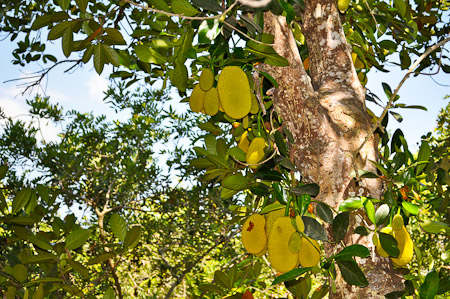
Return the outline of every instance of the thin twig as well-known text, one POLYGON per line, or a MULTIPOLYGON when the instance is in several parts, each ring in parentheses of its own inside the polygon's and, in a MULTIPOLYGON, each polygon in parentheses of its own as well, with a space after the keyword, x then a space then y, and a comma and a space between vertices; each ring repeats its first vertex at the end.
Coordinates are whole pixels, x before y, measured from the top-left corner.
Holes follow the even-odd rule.
POLYGON ((438 43, 427 49, 414 63, 409 69, 401 81, 392 94, 380 117, 378 119, 376 123, 372 128, 365 138, 365 139, 362 143, 356 150, 353 154, 354 158, 358 154, 363 147, 371 137, 379 126, 381 126, 381 123, 389 110, 397 95, 400 89, 404 83, 414 71, 421 62, 436 49, 444 45, 450 41, 450 37, 445 39, 444 39, 438 43))

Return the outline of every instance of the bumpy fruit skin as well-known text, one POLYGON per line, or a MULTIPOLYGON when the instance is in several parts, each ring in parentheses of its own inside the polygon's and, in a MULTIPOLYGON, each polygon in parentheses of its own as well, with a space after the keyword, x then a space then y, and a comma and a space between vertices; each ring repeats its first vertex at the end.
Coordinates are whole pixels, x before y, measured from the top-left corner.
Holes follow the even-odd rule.
POLYGON ((304 224, 303 220, 302 220, 301 216, 297 215, 295 218, 295 220, 297 227, 300 232, 304 232, 305 227, 304 224))
POLYGON ((213 85, 214 81, 214 76, 213 72, 209 69, 204 69, 203 68, 202 73, 199 79, 199 85, 202 90, 207 91, 211 89, 213 85))
POLYGON ((398 247, 400 251, 400 255, 396 258, 391 257, 391 259, 393 263, 396 267, 401 267, 405 266, 409 263, 410 263, 413 257, 413 243, 409 233, 406 229, 404 224, 400 230, 395 230, 394 228, 394 236, 398 243, 398 247))
POLYGON ((240 119, 246 116, 250 112, 251 106, 251 94, 248 79, 244 71, 243 72, 239 66, 226 66, 219 75, 217 88, 219 93, 220 101, 225 113, 231 118, 236 119, 240 119))
POLYGON ((273 225, 277 219, 284 216, 285 210, 284 208, 280 208, 282 209, 275 210, 268 213, 267 212, 266 219, 266 230, 267 236, 270 236, 271 228, 272 230, 273 225))
POLYGON ((246 160, 249 165, 250 163, 250 168, 257 168, 258 165, 254 165, 256 164, 262 160, 264 156, 265 141, 262 137, 258 137, 253 139, 249 146, 248 150, 246 154, 246 160))
POLYGON ((346 13, 344 12, 348 9, 350 1, 351 0, 338 0, 338 8, 341 13, 346 13))
POLYGON ((292 226, 290 217, 286 216, 278 218, 273 225, 269 237, 268 242, 268 246, 269 260, 273 268, 274 268, 279 272, 287 272, 297 267, 298 263, 298 253, 292 253, 289 249, 289 241, 291 236, 295 231, 294 227, 292 226))
POLYGON ((309 238, 304 238, 302 244, 302 246, 298 254, 299 261, 302 267, 313 267, 317 265, 320 261, 320 247, 317 241, 313 239, 309 238))
MULTIPOLYGON (((383 257, 389 257, 389 253, 388 255, 385 250, 382 247, 380 242, 379 241, 378 235, 374 234, 373 237, 373 242, 379 255, 383 257)), ((385 227, 380 230, 381 233, 391 234, 390 235, 394 236, 394 233, 391 227, 385 227)))
POLYGON ((264 254, 267 243, 267 237, 265 229, 265 224, 266 222, 264 216, 258 214, 254 214, 249 217, 246 221, 243 226, 241 237, 244 248, 251 254, 264 254))
POLYGON ((216 88, 212 88, 206 92, 204 98, 204 107, 205 113, 211 116, 213 116, 217 114, 219 110, 219 98, 218 93, 216 88))
POLYGON ((190 97, 189 102, 190 107, 193 112, 200 112, 203 110, 204 106, 204 100, 205 92, 201 89, 199 85, 198 84, 194 86, 192 93, 190 97))
POLYGON ((402 216, 398 214, 396 214, 393 218, 392 223, 391 225, 395 232, 396 231, 401 230, 404 225, 404 221, 402 216))

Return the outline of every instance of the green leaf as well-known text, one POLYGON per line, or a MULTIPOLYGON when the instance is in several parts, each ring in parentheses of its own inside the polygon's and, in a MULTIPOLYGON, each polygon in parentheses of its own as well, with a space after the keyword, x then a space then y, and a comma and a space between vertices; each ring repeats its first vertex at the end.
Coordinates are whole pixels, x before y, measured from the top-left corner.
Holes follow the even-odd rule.
POLYGON ((247 178, 239 174, 237 175, 233 175, 226 178, 222 181, 222 186, 228 189, 239 191, 243 190, 247 188, 248 184, 247 178))
POLYGON ((372 223, 375 223, 375 211, 374 206, 371 200, 367 198, 364 198, 363 201, 363 205, 367 215, 369 219, 372 223))
POLYGON ((206 283, 208 284, 203 284, 199 285, 199 289, 200 291, 213 292, 223 292, 223 289, 218 286, 215 285, 210 283, 206 283))
POLYGON ((431 271, 426 275, 424 283, 421 286, 419 292, 419 298, 422 299, 434 299, 437 294, 437 293, 439 286, 439 275, 434 269, 431 271))
POLYGON ((63 280, 58 278, 52 277, 44 277, 42 278, 41 278, 31 281, 30 284, 34 284, 49 283, 62 283, 63 281, 63 280))
POLYGON ((86 278, 89 278, 89 271, 85 266, 78 262, 72 259, 68 259, 67 261, 70 266, 76 271, 82 275, 86 278))
POLYGON ((117 52, 109 46, 104 44, 100 44, 101 46, 102 55, 106 56, 105 57, 105 61, 106 61, 112 64, 117 67, 118 66, 120 65, 119 58, 117 52))
POLYGON ((417 215, 419 211, 419 207, 417 205, 404 201, 402 201, 402 206, 406 211, 410 213, 410 214, 417 215))
POLYGON ((425 220, 425 221, 420 223, 420 225, 425 231, 430 233, 434 233, 438 234, 443 232, 443 233, 447 232, 450 233, 450 227, 445 223, 439 221, 435 221, 425 220))
POLYGON ((100 263, 112 258, 116 256, 115 255, 114 253, 103 253, 91 259, 87 262, 87 265, 91 265, 100 263))
POLYGON ((70 55, 72 51, 73 47, 73 31, 72 22, 70 27, 69 25, 63 33, 62 38, 62 44, 63 54, 68 58, 70 55))
POLYGON ((295 17, 295 12, 292 6, 292 5, 287 2, 283 1, 279 1, 279 2, 286 14, 286 20, 287 24, 290 24, 291 22, 295 17))
POLYGON ((450 291, 450 276, 448 276, 440 279, 439 283, 439 287, 437 291, 437 293, 438 295, 443 294, 449 291, 450 291))
POLYGON ((324 228, 319 222, 314 219, 310 217, 305 216, 301 216, 305 226, 305 230, 304 233, 309 237, 313 239, 318 240, 327 241, 327 234, 324 228))
POLYGON ((247 42, 247 47, 244 49, 252 53, 257 57, 260 58, 265 58, 265 63, 275 66, 289 66, 289 62, 283 57, 277 54, 275 50, 270 46, 260 44, 250 40, 250 41, 247 42))
POLYGON ((171 81, 174 86, 178 88, 179 91, 184 92, 186 91, 186 89, 188 81, 188 72, 186 66, 183 64, 178 64, 177 62, 174 69, 169 72, 169 76, 171 81))
POLYGON ((22 208, 26 206, 26 205, 29 201, 31 197, 31 192, 33 191, 29 188, 25 188, 17 192, 12 203, 12 209, 11 213, 14 214, 15 214, 21 210, 22 208))
POLYGON ((114 289, 110 286, 105 292, 103 298, 104 299, 114 299, 116 298, 115 295, 114 289))
POLYGON ((301 196, 305 194, 309 195, 313 197, 317 196, 319 194, 320 190, 319 184, 311 183, 310 184, 306 184, 301 186, 295 187, 290 189, 290 191, 298 196, 301 196))
POLYGON ((150 3, 155 7, 160 10, 165 10, 163 11, 169 12, 170 10, 169 6, 167 4, 164 0, 150 0, 150 3))
POLYGON ((377 210, 375 214, 375 223, 377 226, 380 225, 385 222, 385 221, 389 215, 390 209, 388 205, 386 204, 382 204, 377 210))
POLYGON ((89 229, 79 229, 74 231, 67 236, 66 241, 65 240, 66 245, 65 247, 70 250, 73 250, 85 244, 86 242, 89 238, 91 234, 91 230, 89 229))
POLYGON ((51 16, 49 15, 41 15, 43 16, 38 16, 33 23, 31 27, 31 30, 37 30, 52 23, 51 16))
POLYGON ((282 174, 276 171, 272 170, 265 169, 261 169, 254 175, 254 179, 260 179, 266 181, 279 181, 283 180, 283 178, 282 174))
POLYGON ((201 129, 214 134, 217 135, 219 135, 223 133, 223 130, 213 122, 209 121, 208 122, 202 123, 201 123, 197 126, 201 129))
POLYGON ((230 279, 229 279, 225 273, 219 270, 216 270, 214 273, 214 279, 216 283, 227 289, 231 289, 232 287, 230 279))
POLYGON ((8 170, 8 166, 4 164, 0 165, 0 180, 4 178, 5 177, 8 170))
POLYGON ((284 208, 285 208, 285 205, 281 204, 276 202, 276 203, 271 204, 265 207, 261 210, 259 214, 264 214, 277 210, 284 208))
POLYGON ((363 236, 366 236, 370 234, 370 230, 367 227, 363 226, 359 226, 355 228, 355 233, 363 236))
POLYGON ((357 261, 351 260, 344 260, 340 261, 337 261, 337 263, 341 272, 342 276, 344 279, 348 284, 357 286, 361 287, 365 287, 369 285, 369 284, 364 274, 356 262, 357 261))
POLYGON ((228 150, 228 154, 236 159, 236 160, 244 162, 246 161, 246 156, 245 152, 244 152, 238 147, 233 147, 228 150))
POLYGON ((47 39, 50 40, 54 40, 59 38, 62 37, 66 30, 72 26, 72 22, 70 21, 65 21, 63 22, 58 24, 51 29, 48 35, 47 39))
POLYGON ((39 196, 44 202, 48 204, 50 203, 50 199, 48 190, 46 186, 39 184, 41 185, 37 185, 36 190, 39 196))
POLYGON ((344 248, 344 249, 337 254, 335 255, 335 259, 338 260, 351 260, 353 256, 357 256, 363 258, 370 256, 370 252, 368 248, 362 245, 356 244, 355 244, 344 248))
MULTIPOLYGON (((422 141, 422 143, 418 153, 416 162, 429 161, 431 154, 431 149, 427 141, 422 141)), ((421 174, 423 170, 426 166, 426 164, 421 164, 416 167, 416 175, 417 175, 421 174)))
POLYGON ((228 162, 224 159, 216 155, 209 155, 208 154, 207 159, 216 165, 220 167, 229 168, 228 162))
POLYGON ((378 236, 382 247, 386 252, 388 254, 393 257, 398 257, 400 253, 400 251, 397 246, 398 244, 395 238, 392 236, 388 234, 384 233, 379 233, 379 235, 378 236))
POLYGON ((345 235, 348 230, 349 222, 349 214, 348 212, 344 212, 339 214, 334 218, 332 225, 332 229, 335 242, 338 243, 342 240, 344 239, 345 235))
POLYGON ((49 241, 41 237, 37 236, 29 235, 31 236, 27 236, 27 239, 36 246, 45 250, 52 250, 53 248, 49 241))
POLYGON ((10 223, 22 225, 31 225, 36 223, 40 221, 28 216, 17 216, 15 217, 6 219, 5 222, 10 223))
POLYGON ((192 43, 194 35, 194 31, 193 28, 189 27, 190 28, 186 28, 186 30, 184 33, 180 38, 177 43, 178 44, 179 42, 179 46, 175 48, 175 61, 178 63, 182 63, 183 65, 186 60, 187 53, 192 49, 192 43))
POLYGON ((22 264, 17 264, 13 267, 12 272, 12 274, 16 280, 17 279, 20 283, 24 283, 27 280, 28 276, 28 271, 26 267, 22 264))
POLYGON ((333 219, 333 213, 330 207, 326 204, 322 202, 318 202, 316 206, 316 212, 317 214, 320 218, 328 223, 332 223, 333 219))
POLYGON ((123 37, 119 30, 115 28, 105 28, 105 33, 106 31, 107 35, 102 37, 102 40, 106 43, 110 45, 126 45, 126 42, 123 37))
POLYGON ((404 17, 406 13, 406 2, 403 0, 394 0, 394 6, 399 12, 402 17, 404 17))
POLYGON ((143 45, 137 45, 134 50, 138 58, 142 61, 147 63, 158 64, 162 64, 166 63, 166 62, 165 58, 161 56, 158 52, 151 48, 147 46, 143 45))
POLYGON ((102 53, 102 44, 97 44, 94 48, 94 66, 96 71, 99 75, 102 73, 104 66, 105 63, 107 62, 105 57, 102 53))
POLYGON ((288 153, 288 148, 286 143, 281 132, 277 130, 274 135, 275 141, 276 144, 281 154, 287 157, 289 156, 288 153))
POLYGON ((305 268, 300 268, 294 269, 290 271, 280 275, 272 282, 271 286, 287 281, 292 280, 305 273, 312 269, 310 268, 312 267, 309 267, 305 268))
POLYGON ((223 9, 216 1, 208 0, 193 0, 192 3, 196 6, 206 10, 212 11, 214 12, 223 11, 223 9))
POLYGON ((173 12, 177 14, 181 14, 187 16, 193 16, 199 13, 199 11, 194 7, 186 0, 173 0, 171 3, 173 12))
POLYGON ((138 243, 141 236, 141 227, 139 226, 133 226, 127 233, 125 237, 123 247, 124 245, 124 250, 131 249, 135 247, 138 243))
POLYGON ((359 209, 359 208, 363 207, 363 203, 360 197, 353 197, 345 200, 341 203, 339 207, 339 211, 344 212, 346 212, 359 209))
POLYGON ((82 13, 86 13, 86 10, 89 0, 75 0, 76 3, 78 7, 82 13))
POLYGON ((208 20, 203 20, 198 29, 198 42, 204 44, 208 44, 212 41, 219 35, 220 31, 219 25, 220 23, 218 19, 206 19, 208 20))
POLYGON ((221 195, 220 196, 222 199, 226 199, 230 198, 238 192, 238 191, 233 190, 226 188, 222 187, 221 191, 221 195))
POLYGON ((39 253, 41 254, 28 256, 21 258, 22 263, 25 264, 31 264, 47 262, 52 261, 56 261, 57 259, 58 258, 54 255, 50 253, 39 253))
POLYGON ((109 223, 112 231, 113 232, 115 237, 117 237, 120 241, 124 241, 127 233, 127 225, 125 220, 118 214, 113 214, 110 219, 109 223))
POLYGON ((199 158, 191 160, 190 159, 189 164, 192 166, 200 169, 204 169, 215 165, 206 158, 199 158))
POLYGON ((71 1, 69 0, 57 0, 57 3, 63 10, 67 10, 69 7, 71 1))

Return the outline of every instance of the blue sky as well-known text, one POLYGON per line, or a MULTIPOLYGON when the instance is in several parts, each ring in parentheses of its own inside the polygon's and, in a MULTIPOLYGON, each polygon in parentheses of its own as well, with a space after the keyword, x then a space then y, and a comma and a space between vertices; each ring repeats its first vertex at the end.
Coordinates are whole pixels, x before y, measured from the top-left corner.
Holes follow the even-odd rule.
MULTIPOLYGON (((107 75, 111 68, 106 68, 101 76, 96 73, 91 62, 68 73, 63 73, 69 66, 64 64, 52 70, 40 88, 35 88, 32 94, 22 95, 23 88, 17 86, 20 82, 3 82, 11 79, 20 78, 41 68, 38 64, 29 65, 22 68, 11 63, 13 58, 11 53, 16 44, 6 39, 0 43, 0 69, 0 105, 8 115, 27 119, 26 115, 28 108, 25 103, 26 99, 32 97, 36 92, 50 96, 52 102, 58 102, 66 109, 74 109, 84 112, 93 111, 96 115, 105 114, 112 118, 117 118, 112 109, 103 102, 103 93, 108 85, 107 75)), ((420 110, 404 109, 395 110, 405 118, 400 124, 391 117, 388 128, 392 132, 397 128, 401 128, 411 146, 419 142, 422 135, 434 129, 439 110, 447 104, 449 100, 443 100, 444 96, 450 94, 450 75, 442 72, 432 78, 428 76, 410 77, 399 91, 400 98, 398 102, 410 105, 421 105, 427 108, 428 112, 420 110), (438 82, 448 86, 441 86, 435 83, 433 79, 438 82)), ((370 73, 367 87, 385 102, 387 100, 380 83, 387 82, 393 90, 402 79, 406 71, 400 71, 398 67, 393 67, 391 73, 383 73, 375 70, 370 73)), ((47 141, 54 140, 59 129, 50 125, 42 127, 44 137, 47 141)), ((56 40, 54 44, 48 43, 47 48, 54 53, 61 53, 60 40, 56 40)), ((378 116, 382 109, 368 105, 378 116)), ((180 104, 180 109, 186 109, 188 104, 180 104)), ((450 44, 445 47, 450 50, 450 44)), ((176 92, 171 93, 176 97, 176 92)), ((72 57, 77 58, 73 53, 72 57)))

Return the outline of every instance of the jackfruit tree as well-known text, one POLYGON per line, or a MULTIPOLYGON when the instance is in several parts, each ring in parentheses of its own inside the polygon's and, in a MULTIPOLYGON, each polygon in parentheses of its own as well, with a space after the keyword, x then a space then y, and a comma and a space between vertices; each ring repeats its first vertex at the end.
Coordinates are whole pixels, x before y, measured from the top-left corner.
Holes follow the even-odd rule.
MULTIPOLYGON (((377 298, 387 296, 393 298, 416 294, 428 299, 449 292, 449 283, 443 270, 430 270, 425 279, 415 272, 402 276, 413 259, 414 234, 409 232, 418 223, 428 233, 449 236, 449 196, 430 196, 445 194, 449 179, 448 150, 438 160, 430 135, 423 140, 417 155, 412 154, 400 129, 391 135, 385 130, 387 123, 401 118, 394 108, 424 108, 399 102, 398 92, 409 76, 440 71, 450 73, 450 61, 443 47, 450 40, 449 1, 315 0, 273 0, 258 8, 258 1, 173 0, 119 1, 58 0, 54 2, 40 1, 24 4, 20 0, 2 3, 1 31, 9 34, 12 40, 19 40, 13 63, 23 65, 37 61, 50 64, 49 70, 64 63, 74 66, 91 63, 100 75, 108 64, 114 66, 110 77, 129 89, 140 83, 150 85, 162 83, 163 88, 174 87, 185 107, 197 113, 198 127, 205 145, 192 147, 195 155, 188 164, 202 171, 201 180, 220 190, 221 199, 228 202, 235 223, 242 222, 242 244, 249 253, 267 261, 281 276, 273 276, 273 284, 284 283, 296 298, 308 297, 321 298, 329 294, 330 298, 358 297, 377 298), (405 73, 397 85, 380 81, 387 96, 384 101, 367 90, 368 72, 374 68, 384 72, 387 63, 395 63, 405 73), (60 40, 65 60, 59 60, 46 51, 45 42, 60 40), (382 114, 377 116, 365 106, 368 101, 384 106, 382 114), (310 277, 316 277, 320 284, 313 290, 310 277)), ((260 264, 255 263, 240 277, 235 266, 215 274, 213 283, 202 285, 203 294, 210 292, 242 298, 244 291, 239 289, 247 276, 260 272, 260 264)))

